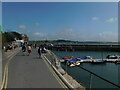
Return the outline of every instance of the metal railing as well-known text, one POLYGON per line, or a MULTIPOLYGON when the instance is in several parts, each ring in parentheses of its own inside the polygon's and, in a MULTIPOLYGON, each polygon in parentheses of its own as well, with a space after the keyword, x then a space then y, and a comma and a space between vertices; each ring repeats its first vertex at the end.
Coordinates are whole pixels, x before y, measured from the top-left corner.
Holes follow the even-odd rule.
MULTIPOLYGON (((117 87, 117 90, 120 90, 120 86, 106 79, 95 73, 94 73, 89 70, 86 70, 88 69, 81 67, 83 66, 76 66, 83 70, 89 73, 89 79, 90 77, 89 82, 89 87, 86 88, 90 88, 90 90, 92 89, 93 77, 94 76, 95 76, 101 80, 102 80, 108 83, 109 84, 113 85, 116 89, 117 87)), ((66 72, 66 73, 70 73, 68 71, 68 67, 69 66, 65 65, 65 68, 64 68, 66 72)), ((97 81, 96 80, 96 82, 97 82, 97 81)), ((80 83, 81 83, 81 82, 80 81, 80 83)), ((94 85, 93 84, 93 86, 94 86, 94 85)))
POLYGON ((64 84, 65 86, 65 88, 63 89, 68 90, 74 90, 71 88, 75 88, 74 87, 70 85, 60 73, 59 70, 58 72, 56 68, 58 68, 60 64, 60 63, 59 59, 53 52, 49 51, 48 52, 52 57, 53 61, 48 60, 46 56, 44 55, 42 55, 42 58, 46 60, 47 60, 51 67, 60 79, 64 84), (59 62, 59 63, 56 63, 56 61, 59 62), (59 61, 57 61, 57 60, 58 60, 59 61), (55 62, 55 63, 54 64, 54 62, 55 62))
POLYGON ((90 76, 90 79, 89 88, 92 88, 92 77, 93 75, 108 83, 116 87, 116 88, 120 88, 120 86, 104 78, 90 71, 86 69, 81 66, 77 66, 80 68, 88 72, 89 72, 90 76))
MULTIPOLYGON (((87 87, 91 89, 92 87, 93 80, 93 76, 95 76, 100 79, 114 86, 119 89, 120 89, 120 86, 104 78, 97 74, 92 72, 89 70, 88 70, 85 68, 81 66, 76 66, 78 67, 85 71, 89 73, 89 79, 90 77, 89 83, 89 87, 87 87)), ((54 60, 58 62, 55 66, 58 65, 60 65, 60 58, 58 58, 51 50, 50 52, 52 56, 53 56, 54 60)), ((68 71, 68 67, 66 63, 65 68, 65 72, 67 75, 68 71)))
POLYGON ((60 60, 53 52, 49 50, 50 51, 48 51, 50 55, 51 55, 53 59, 51 63, 56 67, 59 67, 60 65, 60 60), (53 63, 54 62, 56 63, 53 63))

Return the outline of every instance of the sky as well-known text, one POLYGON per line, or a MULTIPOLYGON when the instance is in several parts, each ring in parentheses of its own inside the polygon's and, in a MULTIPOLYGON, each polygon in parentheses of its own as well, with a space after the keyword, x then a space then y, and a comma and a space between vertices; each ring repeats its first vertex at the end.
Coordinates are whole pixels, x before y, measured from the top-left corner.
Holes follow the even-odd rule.
POLYGON ((118 41, 118 3, 116 2, 15 2, 3 2, 2 5, 2 21, 3 31, 15 31, 21 33, 27 34, 29 36, 30 40, 52 40, 63 39, 67 40, 84 41, 118 41))
POLYGON ((119 0, 0 0, 3 2, 119 2, 119 0))
POLYGON ((2 25, 2 3, 0 1, 0 25, 2 25))

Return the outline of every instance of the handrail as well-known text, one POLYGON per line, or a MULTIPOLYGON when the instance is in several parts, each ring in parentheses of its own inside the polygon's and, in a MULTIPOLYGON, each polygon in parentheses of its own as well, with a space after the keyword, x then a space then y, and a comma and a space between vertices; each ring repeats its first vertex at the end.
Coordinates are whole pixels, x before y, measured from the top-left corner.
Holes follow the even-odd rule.
MULTIPOLYGON (((119 88, 120 88, 120 86, 104 78, 90 71, 86 69, 81 66, 77 66, 80 68, 90 73, 90 77, 91 75, 92 74, 105 81, 119 88)), ((55 54, 51 51, 50 51, 54 57, 55 58, 60 59, 55 55, 57 54, 55 54)), ((90 86, 91 88, 91 85, 90 86)))
POLYGON ((77 66, 88 72, 91 74, 92 74, 105 81, 119 88, 120 88, 120 86, 104 78, 88 70, 80 66, 77 66))
MULTIPOLYGON (((69 82, 61 75, 59 71, 57 71, 57 70, 53 64, 53 63, 49 61, 45 55, 42 55, 42 58, 46 60, 47 60, 47 61, 51 66, 51 67, 58 76, 62 82, 66 85, 67 89, 66 87, 66 90, 70 89, 68 90, 73 90, 71 89, 75 87, 71 86, 69 82)), ((55 55, 55 54, 54 53, 54 55, 55 55)))

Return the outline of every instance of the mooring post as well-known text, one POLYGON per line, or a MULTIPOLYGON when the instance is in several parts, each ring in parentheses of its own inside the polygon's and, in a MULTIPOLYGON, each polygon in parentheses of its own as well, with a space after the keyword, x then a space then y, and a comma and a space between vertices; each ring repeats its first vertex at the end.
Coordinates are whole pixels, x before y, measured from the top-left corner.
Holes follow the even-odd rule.
POLYGON ((65 74, 67 74, 67 65, 68 61, 67 60, 66 65, 65 74))
POLYGON ((92 86, 92 74, 90 72, 90 85, 89 83, 90 90, 91 90, 92 86))

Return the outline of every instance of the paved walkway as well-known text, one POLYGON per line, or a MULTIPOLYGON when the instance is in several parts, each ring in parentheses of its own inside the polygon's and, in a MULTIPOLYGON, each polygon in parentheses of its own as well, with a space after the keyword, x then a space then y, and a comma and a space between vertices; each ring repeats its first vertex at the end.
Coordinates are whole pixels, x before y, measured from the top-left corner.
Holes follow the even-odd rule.
POLYGON ((2 82, 2 51, 0 49, 0 86, 2 82))
POLYGON ((11 60, 8 67, 8 79, 7 88, 63 88, 60 83, 55 77, 55 76, 52 72, 49 67, 50 66, 46 64, 44 60, 38 58, 37 50, 35 49, 34 49, 30 56, 22 56, 22 53, 21 52, 19 53, 13 58, 11 60))

